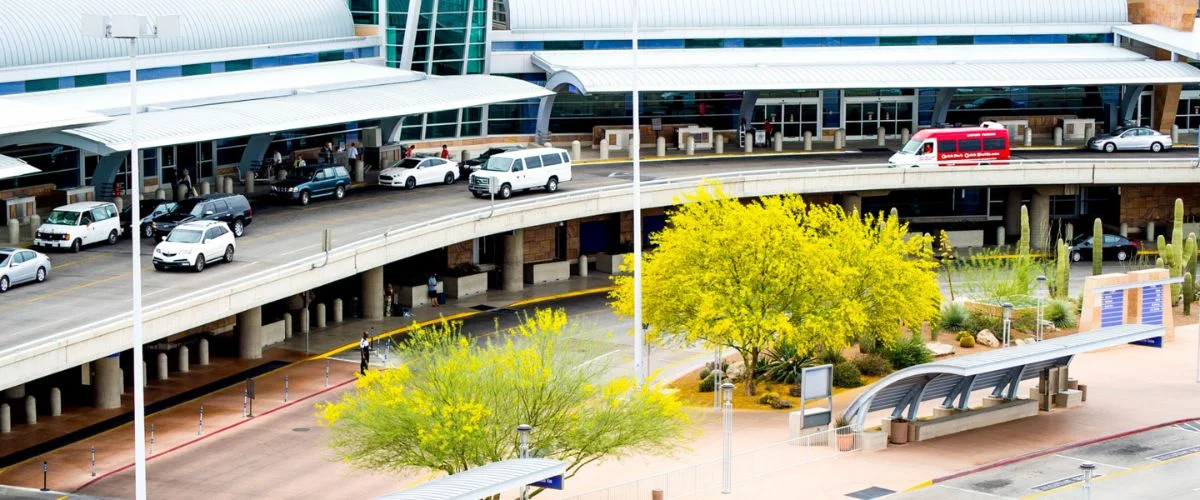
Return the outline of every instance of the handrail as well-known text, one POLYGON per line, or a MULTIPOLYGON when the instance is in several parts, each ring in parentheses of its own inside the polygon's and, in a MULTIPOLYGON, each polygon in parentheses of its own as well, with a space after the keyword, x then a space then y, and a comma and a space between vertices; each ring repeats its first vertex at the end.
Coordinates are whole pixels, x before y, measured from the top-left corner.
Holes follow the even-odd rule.
MULTIPOLYGON (((393 238, 416 231, 433 228, 467 219, 484 220, 496 214, 506 214, 521 210, 557 205, 567 200, 581 200, 598 195, 621 196, 632 192, 632 184, 618 184, 562 192, 534 198, 506 201, 493 207, 482 207, 413 224, 389 226, 377 235, 365 237, 337 247, 329 251, 329 257, 334 258, 347 253, 356 254, 365 247, 387 242, 393 238)), ((835 172, 884 171, 900 171, 921 174, 947 171, 941 168, 918 169, 894 167, 884 163, 864 163, 860 164, 791 167, 736 171, 657 179, 642 182, 643 188, 696 185, 707 180, 724 181, 782 177, 797 174, 818 174, 835 172)), ((244 276, 232 282, 215 285, 161 301, 144 307, 143 313, 147 320, 155 319, 160 312, 172 304, 227 291, 234 293, 262 281, 276 281, 280 277, 313 270, 312 266, 326 253, 318 252, 244 276)), ((1190 158, 1133 159, 1129 158, 1097 158, 1093 159, 1065 158, 1040 160, 1007 160, 1005 165, 979 166, 970 161, 971 166, 955 167, 982 170, 1013 170, 1014 166, 1027 170, 1044 170, 1068 164, 1098 164, 1114 166, 1141 166, 1157 164, 1182 163, 1197 167, 1197 161, 1190 158)), ((0 362, 4 358, 38 345, 44 346, 69 339, 78 334, 106 325, 113 325, 131 320, 131 311, 119 314, 0 351, 0 362)))

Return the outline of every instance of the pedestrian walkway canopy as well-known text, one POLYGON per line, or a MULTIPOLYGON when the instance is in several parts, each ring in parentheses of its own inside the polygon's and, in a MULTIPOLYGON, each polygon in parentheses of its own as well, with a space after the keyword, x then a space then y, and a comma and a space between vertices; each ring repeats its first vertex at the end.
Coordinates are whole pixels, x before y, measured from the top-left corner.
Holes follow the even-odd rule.
MULTIPOLYGON (((1200 83, 1200 69, 1178 62, 1149 60, 1146 56, 1108 44, 1057 44, 1050 51, 1046 45, 1023 44, 1019 45, 947 45, 925 46, 685 49, 639 50, 638 86, 641 91, 714 91, 927 88, 957 88, 1007 86, 1117 85, 1142 85, 1172 83, 1200 83)), ((555 90, 569 86, 582 93, 630 92, 633 86, 632 55, 629 51, 591 51, 535 51, 532 62, 550 75, 546 87, 555 90)))
POLYGON ((1114 36, 1127 38, 1153 46, 1193 60, 1200 60, 1200 34, 1193 32, 1185 32, 1158 25, 1148 24, 1114 26, 1113 30, 1114 36))
POLYGON ((107 122, 112 119, 101 114, 93 113, 81 108, 74 108, 58 105, 52 102, 42 103, 32 103, 10 98, 2 98, 0 102, 0 136, 21 133, 57 130, 107 122))
POLYGON ((6 156, 0 154, 0 180, 16 177, 32 173, 40 172, 40 169, 34 167, 19 159, 6 156))
POLYGON ((540 481, 563 475, 566 469, 566 464, 556 460, 540 458, 506 460, 488 464, 442 478, 399 492, 378 497, 377 500, 477 500, 510 491, 540 481))
POLYGON ((1081 353, 1163 336, 1166 328, 1158 325, 1125 324, 1056 338, 1039 342, 1010 347, 923 364, 897 371, 881 379, 854 400, 842 415, 857 428, 862 428, 868 413, 888 409, 893 409, 893 416, 915 421, 917 410, 922 402, 943 398, 943 406, 952 406, 956 398, 961 398, 957 406, 964 410, 970 393, 976 389, 993 388, 993 395, 1013 399, 1020 381, 1038 377, 1044 369, 1069 365, 1074 356, 1081 353))

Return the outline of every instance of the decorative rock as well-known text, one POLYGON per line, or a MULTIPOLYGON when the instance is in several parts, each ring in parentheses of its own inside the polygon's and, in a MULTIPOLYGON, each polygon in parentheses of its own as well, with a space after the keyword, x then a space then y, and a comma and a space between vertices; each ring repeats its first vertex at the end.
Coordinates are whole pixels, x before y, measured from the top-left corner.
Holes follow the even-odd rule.
POLYGON ((728 370, 726 372, 726 377, 735 381, 740 381, 745 375, 746 369, 743 361, 735 361, 728 366, 728 370))
POLYGON ((1016 346, 1024 345, 1026 343, 1024 339, 1023 339, 1017 338, 1019 339, 1014 339, 1013 341, 1016 346))
POLYGON ((950 355, 954 353, 954 346, 945 343, 935 342, 925 344, 927 349, 928 349, 933 353, 934 357, 940 357, 950 355))
POLYGON ((994 334, 988 329, 983 329, 976 336, 976 342, 988 347, 995 348, 1000 347, 1000 342, 994 334))

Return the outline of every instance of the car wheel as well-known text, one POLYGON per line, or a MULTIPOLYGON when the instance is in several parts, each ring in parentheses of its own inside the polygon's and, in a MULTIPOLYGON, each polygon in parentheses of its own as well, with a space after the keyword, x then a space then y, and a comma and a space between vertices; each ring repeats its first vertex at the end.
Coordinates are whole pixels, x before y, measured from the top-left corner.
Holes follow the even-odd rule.
POLYGON ((476 198, 484 198, 484 194, 479 192, 473 191, 472 190, 472 195, 476 198))
POLYGON ((225 250, 224 257, 223 256, 224 262, 233 262, 234 250, 235 252, 233 245, 228 245, 225 250))
POLYGON ((244 224, 242 220, 235 220, 230 228, 235 237, 242 237, 244 234, 244 224))
POLYGON ((154 228, 149 225, 145 225, 142 229, 142 235, 146 238, 153 239, 155 235, 154 228))
POLYGON ((206 264, 204 255, 202 254, 196 256, 196 261, 193 267, 195 272, 199 273, 203 271, 206 264))
POLYGON ((1082 260, 1082 256, 1081 252, 1077 251, 1075 251, 1071 253, 1071 261, 1074 262, 1079 262, 1082 260))
POLYGON ((119 235, 118 231, 114 229, 109 234, 107 240, 107 244, 111 245, 115 245, 119 240, 119 235))
POLYGON ((455 180, 456 180, 454 174, 451 172, 449 172, 445 175, 444 180, 444 184, 449 185, 450 185, 454 184, 455 180))
POLYGON ((79 239, 75 239, 72 243, 70 248, 71 252, 76 253, 80 252, 82 248, 82 241, 79 239))
POLYGON ((335 199, 340 200, 344 198, 345 194, 345 186, 341 185, 338 185, 335 190, 335 199))
POLYGON ((1115 143, 1109 142, 1104 145, 1104 151, 1108 153, 1112 153, 1116 151, 1116 147, 1115 143))
POLYGON ((417 184, 414 177, 410 177, 405 180, 405 184, 404 186, 405 188, 410 190, 415 188, 417 184))
POLYGON ((47 274, 44 267, 39 267, 36 274, 36 280, 39 284, 43 282, 47 279, 47 274))
POLYGON ((506 183, 501 186, 499 193, 499 198, 506 199, 510 198, 512 194, 512 190, 509 184, 506 183))
POLYGON ((10 286, 9 280, 7 276, 2 276, 4 277, 0 277, 0 293, 7 292, 10 286))
POLYGON ((299 201, 301 206, 307 206, 310 201, 310 195, 308 191, 301 191, 299 201))
POLYGON ((1158 153, 1163 151, 1163 146, 1160 142, 1155 142, 1151 144, 1150 149, 1153 153, 1158 153))
POLYGON ((545 188, 547 192, 552 193, 556 192, 558 188, 558 179, 555 177, 551 177, 547 182, 545 188))
POLYGON ((1127 260, 1129 256, 1128 257, 1128 253, 1124 250, 1119 250, 1116 255, 1116 259, 1121 262, 1123 262, 1127 260))

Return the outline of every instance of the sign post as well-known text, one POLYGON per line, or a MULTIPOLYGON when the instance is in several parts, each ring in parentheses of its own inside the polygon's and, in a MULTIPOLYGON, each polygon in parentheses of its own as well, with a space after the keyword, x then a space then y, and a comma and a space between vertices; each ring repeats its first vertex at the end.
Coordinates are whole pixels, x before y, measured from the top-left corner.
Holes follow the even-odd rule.
POLYGON ((832 421, 832 363, 820 366, 803 368, 801 374, 801 390, 799 410, 802 416, 801 429, 805 429, 829 425, 832 421), (825 399, 825 407, 807 408, 807 401, 825 399))

